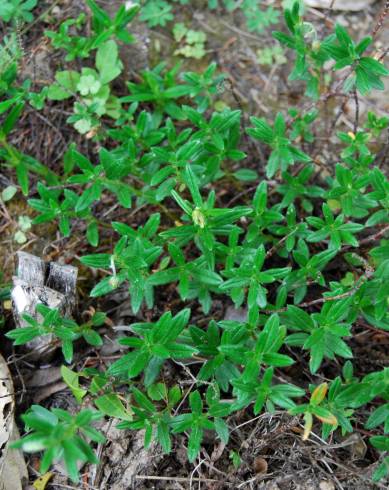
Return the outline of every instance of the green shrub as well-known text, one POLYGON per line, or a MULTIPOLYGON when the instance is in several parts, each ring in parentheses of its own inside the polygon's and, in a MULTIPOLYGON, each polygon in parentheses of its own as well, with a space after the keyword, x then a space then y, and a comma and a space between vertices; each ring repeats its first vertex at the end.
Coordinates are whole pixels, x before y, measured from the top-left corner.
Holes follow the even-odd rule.
MULTIPOLYGON (((132 323, 120 342, 127 352, 106 368, 76 371, 63 366, 62 375, 79 402, 87 395, 99 413, 117 418, 121 429, 144 430, 146 448, 154 438, 167 454, 173 449, 175 434, 186 433, 188 460, 195 461, 207 429, 227 445, 229 438, 229 419, 238 409, 254 415, 281 409, 304 418, 304 439, 320 427, 324 439, 334 432, 352 433, 357 415, 370 430, 372 446, 384 454, 372 479, 379 480, 389 472, 389 367, 360 377, 353 373, 353 337, 362 325, 386 333, 389 328, 389 182, 383 170, 383 132, 388 130, 389 119, 369 113, 364 125, 357 119, 354 132, 339 132, 331 150, 335 165, 321 158, 319 135, 326 129, 325 108, 334 87, 357 98, 383 86, 382 78, 389 72, 371 51, 371 37, 356 43, 341 25, 321 41, 315 27, 304 20, 297 4, 284 13, 289 33, 275 32, 276 39, 297 53, 290 81, 303 80, 309 104, 266 118, 253 117, 246 131, 241 110, 227 107, 220 111, 213 110, 224 80, 213 63, 203 73, 181 72, 179 66, 168 69, 162 64, 141 73, 141 80, 127 82, 128 93, 118 96, 110 84, 121 72, 116 40, 132 41, 125 28, 134 13, 120 9, 113 22, 93 1, 87 0, 93 15, 91 38, 68 34, 69 25, 82 26, 83 18, 62 24, 57 32, 48 32, 54 47, 66 53, 66 60, 89 58, 97 67, 56 72, 56 81, 45 92, 33 94, 28 83, 17 84, 17 68, 12 62, 2 75, 0 112, 4 115, 0 131, 1 164, 14 170, 19 184, 35 214, 33 226, 53 221, 64 238, 73 233, 85 238, 82 249, 93 247, 79 259, 83 266, 94 269, 99 278, 89 292, 92 298, 106 296, 117 290, 128 292, 134 316, 147 310, 149 321, 132 323), (92 162, 71 143, 64 157, 62 171, 54 171, 15 148, 9 139, 25 106, 46 98, 50 100, 75 99, 74 113, 69 119, 79 132, 98 143, 100 150, 92 162), (165 364, 196 360, 188 368, 193 383, 186 393, 173 378, 164 383, 160 372, 165 364), (111 222, 109 212, 98 212, 108 201, 120 208, 146 211, 135 228, 126 220, 111 222), (214 306, 216 299, 244 310, 242 320, 221 318, 214 306), (282 372, 296 362, 311 373, 309 378, 286 384, 282 372), (165 311, 159 301, 168 286, 175 296, 173 311, 165 311), (39 182, 33 195, 28 186, 31 177, 39 182), (333 72, 344 69, 340 78, 333 72)), ((90 425, 96 416, 83 409, 74 417, 63 411, 34 406, 22 417, 29 432, 17 445, 27 451, 45 451, 40 469, 45 472, 54 459, 64 458, 71 478, 78 480, 77 461, 97 462, 85 440, 100 441, 101 437, 90 425)), ((42 306, 42 323, 27 317, 30 326, 7 333, 18 346, 39 335, 54 334, 61 343, 65 361, 72 361, 72 342, 82 337, 95 347, 103 342, 96 329, 105 321, 103 313, 80 325, 42 306)), ((151 24, 173 20, 165 1, 142 9, 140 13, 151 24)), ((235 465, 240 456, 231 452, 235 465)))

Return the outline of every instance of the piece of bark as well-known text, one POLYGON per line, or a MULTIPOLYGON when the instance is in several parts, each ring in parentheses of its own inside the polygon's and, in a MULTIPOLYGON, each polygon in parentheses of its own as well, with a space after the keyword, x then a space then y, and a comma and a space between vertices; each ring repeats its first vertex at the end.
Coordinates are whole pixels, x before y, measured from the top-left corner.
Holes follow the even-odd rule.
POLYGON ((18 431, 14 419, 15 402, 13 393, 14 393, 13 385, 11 376, 4 358, 0 354, 0 490, 22 490, 28 478, 27 468, 21 450, 10 449, 10 444, 19 438, 18 431))
MULTIPOLYGON (((13 288, 11 294, 15 322, 17 327, 24 327, 28 325, 22 314, 28 314, 40 322, 42 319, 36 308, 39 303, 49 307, 58 309, 62 316, 71 316, 76 303, 76 294, 77 268, 52 262, 47 264, 40 258, 24 252, 18 252, 18 261, 17 276, 13 277, 13 288)), ((39 336, 25 345, 30 352, 30 360, 49 360, 56 347, 53 342, 54 338, 53 335, 39 336)))
POLYGON ((75 305, 76 301, 76 286, 78 269, 74 267, 66 265, 64 266, 54 262, 49 263, 49 272, 46 283, 47 287, 62 294, 63 300, 62 308, 64 316, 70 316, 75 305))
POLYGON ((359 11, 367 8, 367 7, 375 2, 375 0, 336 0, 333 3, 332 0, 304 0, 304 3, 308 6, 320 9, 329 9, 331 6, 333 10, 348 11, 359 11))
POLYGON ((18 260, 18 278, 23 281, 29 284, 33 284, 36 286, 44 286, 46 266, 45 262, 38 257, 32 255, 24 252, 17 252, 18 260))

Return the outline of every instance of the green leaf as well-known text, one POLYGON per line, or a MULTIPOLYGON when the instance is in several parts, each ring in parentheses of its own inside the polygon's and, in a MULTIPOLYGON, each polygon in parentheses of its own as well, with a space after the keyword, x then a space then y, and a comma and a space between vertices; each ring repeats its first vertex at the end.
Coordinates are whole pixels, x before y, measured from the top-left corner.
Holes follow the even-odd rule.
POLYGON ((22 190, 23 195, 26 196, 28 195, 29 187, 28 171, 27 168, 21 160, 17 165, 16 169, 16 173, 18 182, 22 190))
POLYGON ((63 100, 75 95, 77 91, 77 86, 80 80, 80 74, 75 71, 70 70, 68 71, 60 71, 55 74, 56 83, 50 86, 47 94, 48 98, 52 100, 63 100))
POLYGON ((359 64, 362 68, 368 72, 370 71, 371 72, 377 75, 382 76, 388 76, 389 74, 389 70, 380 62, 370 57, 364 57, 359 60, 359 64))
POLYGON ((195 425, 191 430, 188 442, 188 448, 187 450, 189 462, 193 462, 196 458, 200 450, 201 443, 203 436, 203 430, 197 425, 195 425))
POLYGON ((99 283, 94 286, 90 293, 91 298, 92 297, 96 297, 104 295, 115 290, 120 285, 120 281, 114 276, 109 276, 111 277, 106 277, 99 282, 99 283))
POLYGON ((358 90, 362 95, 366 95, 371 91, 371 87, 368 75, 362 67, 357 66, 355 70, 356 76, 356 86, 358 90))
POLYGON ((194 203, 197 207, 201 207, 203 203, 202 200, 199 190, 197 179, 194 174, 190 166, 187 166, 185 170, 185 181, 188 187, 193 199, 194 203))
POLYGON ((173 198, 175 199, 178 205, 182 208, 184 212, 190 216, 192 213, 192 208, 189 202, 181 198, 181 196, 173 190, 171 193, 173 198))
POLYGON ((197 391, 195 391, 190 394, 189 399, 190 405, 192 412, 196 414, 197 415, 201 415, 203 406, 200 393, 197 391))
POLYGON ((129 174, 131 167, 127 156, 117 156, 112 152, 107 151, 105 148, 101 148, 99 154, 99 158, 104 168, 106 174, 109 179, 121 179, 129 174))
POLYGON ((90 267, 101 268, 106 268, 104 269, 110 268, 111 264, 111 254, 100 253, 98 254, 93 254, 84 256, 79 259, 81 263, 90 267))
POLYGON ((35 327, 27 327, 17 328, 10 331, 6 333, 6 337, 11 339, 14 341, 14 345, 22 345, 32 340, 40 335, 40 330, 39 326, 35 327))
POLYGON ((324 342, 320 344, 316 344, 311 350, 311 352, 309 364, 311 373, 316 373, 316 372, 319 368, 322 362, 324 355, 324 342))
POLYGON ((14 186, 10 185, 3 189, 1 195, 1 199, 5 202, 10 201, 14 196, 17 192, 17 188, 14 186))
POLYGON ((140 351, 132 358, 132 362, 131 363, 128 367, 128 377, 132 378, 137 376, 143 371, 150 359, 150 354, 146 352, 140 351))
POLYGON ((177 98, 188 95, 192 92, 192 88, 190 86, 182 85, 177 85, 177 86, 166 89, 163 94, 165 98, 177 98))
POLYGON ((78 403, 81 403, 83 397, 87 394, 87 390, 80 388, 79 383, 79 374, 73 371, 62 364, 61 369, 61 374, 64 381, 68 386, 72 392, 78 403))
POLYGON ((220 439, 224 444, 227 444, 229 439, 229 431, 227 423, 221 418, 215 418, 214 423, 216 432, 220 439))
POLYGON ((268 144, 272 143, 274 137, 273 135, 273 131, 271 127, 264 119, 260 119, 255 117, 250 118, 251 123, 256 127, 247 129, 247 133, 251 136, 264 142, 268 144))
POLYGON ((389 436, 374 436, 369 438, 369 440, 372 445, 376 448, 381 451, 389 451, 389 436))
POLYGON ((99 410, 106 415, 123 420, 131 421, 133 418, 132 412, 124 406, 117 394, 112 393, 101 396, 95 399, 94 403, 99 410))
POLYGON ((340 44, 347 46, 351 45, 352 44, 352 40, 350 36, 345 28, 339 24, 336 24, 335 29, 335 33, 338 40, 340 44))
POLYGON ((101 194, 102 188, 100 182, 95 182, 83 192, 76 203, 75 210, 77 212, 83 211, 89 207, 90 207, 93 202, 99 199, 101 194))
POLYGON ((92 222, 88 224, 86 236, 87 236, 88 243, 94 247, 97 247, 99 243, 99 234, 98 225, 96 221, 92 221, 92 222))
POLYGON ((157 426, 157 431, 156 438, 162 448, 164 453, 167 454, 171 452, 171 441, 169 431, 169 427, 167 423, 163 421, 160 421, 157 426))
POLYGON ((376 409, 374 411, 369 417, 366 423, 366 427, 367 429, 371 429, 376 427, 381 424, 385 423, 389 418, 389 403, 385 403, 387 404, 382 405, 376 409))
POLYGON ((284 367, 292 365, 295 361, 293 359, 286 355, 273 352, 269 353, 265 353, 263 356, 264 361, 267 365, 277 367, 284 367))
POLYGON ((12 98, 2 102, 0 102, 0 114, 1 114, 5 112, 21 98, 21 96, 19 95, 12 98))
POLYGON ((110 82, 117 77, 121 73, 122 67, 120 60, 118 58, 118 47, 115 41, 111 40, 108 40, 98 48, 96 56, 96 68, 98 69, 100 77, 100 81, 103 85, 110 82))
POLYGON ((233 173, 234 177, 238 179, 245 182, 254 181, 258 179, 258 175, 256 171, 248 169, 241 169, 233 173))
POLYGON ((83 337, 87 343, 93 346, 98 347, 103 345, 103 340, 99 334, 95 331, 90 329, 83 332, 83 337))

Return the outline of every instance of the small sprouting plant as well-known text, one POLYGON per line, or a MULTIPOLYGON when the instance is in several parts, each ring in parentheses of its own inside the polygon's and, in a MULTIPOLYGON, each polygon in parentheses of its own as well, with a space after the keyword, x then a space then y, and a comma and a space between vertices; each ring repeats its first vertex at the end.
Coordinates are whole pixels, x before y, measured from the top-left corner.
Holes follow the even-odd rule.
POLYGON ((304 414, 304 423, 305 421, 303 439, 304 440, 308 439, 313 425, 313 418, 314 416, 322 422, 326 424, 333 425, 337 425, 337 418, 327 409, 323 407, 322 403, 326 395, 328 388, 327 384, 323 383, 315 388, 311 394, 309 403, 300 405, 297 407, 290 409, 290 413, 295 415, 302 413, 304 414))
POLYGON ((272 151, 267 164, 267 177, 270 178, 279 170, 284 171, 288 170, 288 167, 298 161, 308 163, 311 159, 309 156, 298 148, 292 143, 291 138, 288 134, 284 116, 279 112, 275 119, 273 127, 263 119, 252 117, 251 121, 254 127, 248 129, 248 134, 253 137, 265 143, 271 147, 272 151))
POLYGON ((364 96, 374 89, 384 90, 384 86, 381 77, 389 74, 387 68, 379 61, 365 53, 373 41, 372 37, 366 37, 358 43, 354 42, 345 28, 338 23, 335 27, 335 32, 324 39, 320 39, 313 24, 305 21, 301 14, 301 6, 299 2, 295 2, 292 8, 285 10, 285 20, 290 34, 276 31, 273 36, 284 45, 295 50, 296 54, 295 68, 290 75, 290 80, 304 80, 307 86, 306 95, 317 99, 323 90, 322 71, 325 63, 330 60, 334 61, 333 70, 346 70, 343 79, 343 89, 347 92, 355 89, 364 96))
POLYGON ((102 345, 102 338, 94 328, 103 324, 106 317, 104 313, 94 313, 88 321, 79 325, 73 320, 61 316, 57 309, 51 309, 42 304, 37 304, 37 312, 42 319, 37 319, 27 314, 23 314, 23 318, 28 325, 23 327, 14 329, 6 333, 7 337, 13 340, 15 345, 23 345, 36 338, 51 335, 54 341, 58 341, 61 346, 64 358, 67 362, 71 362, 73 357, 73 343, 81 337, 89 344, 97 347, 102 345))
POLYGON ((86 58, 90 55, 91 51, 95 50, 112 38, 127 44, 134 43, 134 38, 127 29, 127 27, 139 10, 137 5, 128 6, 124 5, 119 9, 113 19, 93 0, 86 0, 86 4, 90 10, 92 19, 93 33, 89 36, 78 35, 78 31, 80 31, 86 22, 86 16, 83 12, 76 18, 70 18, 61 23, 58 29, 54 31, 50 30, 45 31, 45 35, 50 38, 54 48, 61 49, 66 51, 65 61, 71 61, 78 57, 82 58, 86 58))
POLYGON ((99 125, 100 118, 105 114, 115 119, 119 118, 120 112, 120 103, 119 99, 111 94, 110 86, 110 82, 119 76, 122 70, 122 64, 118 57, 118 45, 112 40, 108 40, 97 49, 95 63, 96 69, 88 68, 82 68, 81 73, 74 71, 62 71, 56 73, 56 82, 50 86, 46 96, 52 100, 59 101, 72 97, 77 99, 74 105, 74 114, 68 118, 68 122, 73 123, 75 128, 79 133, 84 134, 96 129, 99 125))
POLYGON ((258 62, 262 65, 272 65, 274 64, 279 65, 284 64, 288 61, 286 60, 283 48, 279 46, 274 46, 270 47, 266 47, 257 50, 257 56, 258 62))
POLYGON ((261 9, 261 2, 258 2, 258 0, 244 0, 240 7, 243 13, 246 18, 246 24, 249 31, 254 32, 261 32, 265 29, 277 23, 280 14, 279 11, 272 6, 262 7, 261 9))
POLYGON ((272 25, 277 23, 280 14, 279 11, 272 6, 261 5, 261 0, 221 0, 220 2, 217 0, 208 0, 208 5, 210 9, 215 9, 222 6, 230 12, 239 9, 241 10, 246 19, 246 26, 249 31, 261 33, 265 29, 272 25))
POLYGON ((172 11, 172 7, 167 1, 163 0, 148 0, 141 9, 140 20, 146 22, 150 27, 163 26, 174 19, 174 15, 172 11))
POLYGON ((76 483, 79 479, 79 470, 77 466, 79 462, 98 463, 98 458, 91 448, 89 441, 101 443, 105 440, 104 436, 92 426, 92 421, 101 418, 101 414, 87 409, 81 410, 77 415, 73 416, 66 411, 58 408, 54 408, 50 410, 38 405, 33 405, 22 417, 28 434, 13 444, 13 448, 21 448, 26 452, 44 451, 40 466, 40 472, 45 473, 54 461, 64 460, 69 477, 76 483))
POLYGON ((205 55, 205 48, 206 36, 205 32, 189 29, 182 23, 178 23, 174 25, 173 32, 174 37, 176 41, 181 46, 177 48, 174 53, 176 55, 181 55, 187 58, 191 58, 200 59, 205 55))
POLYGON ((34 17, 31 11, 35 8, 37 4, 37 0, 3 0, 0 6, 0 18, 6 22, 10 22, 12 20, 17 21, 32 22, 34 17))
POLYGON ((14 239, 18 244, 22 244, 27 242, 27 238, 26 233, 31 230, 32 224, 31 219, 27 216, 21 215, 18 219, 17 228, 18 228, 14 235, 14 239))

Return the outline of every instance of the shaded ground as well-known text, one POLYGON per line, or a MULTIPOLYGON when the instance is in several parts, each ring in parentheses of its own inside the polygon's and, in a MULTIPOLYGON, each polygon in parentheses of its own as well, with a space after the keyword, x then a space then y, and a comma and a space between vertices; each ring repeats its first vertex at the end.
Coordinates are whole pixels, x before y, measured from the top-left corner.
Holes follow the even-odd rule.
MULTIPOLYGON (((299 420, 278 412, 255 417, 245 411, 229 418, 232 434, 228 449, 240 454, 241 464, 237 467, 219 442, 208 436, 197 467, 187 462, 182 439, 176 439, 173 455, 163 456, 156 447, 145 453, 141 437, 117 430, 109 422, 102 428, 109 442, 98 449, 102 463, 99 468, 88 468, 84 488, 123 490, 128 488, 183 489, 193 488, 210 489, 317 489, 321 490, 387 488, 369 483, 370 465, 377 458, 367 450, 362 438, 356 435, 344 440, 335 438, 326 442, 314 435, 306 444, 301 441, 302 428, 299 420)), ((177 19, 190 23, 191 28, 204 31, 207 35, 207 56, 200 60, 184 60, 183 67, 192 71, 203 70, 210 61, 216 61, 229 80, 220 87, 220 100, 233 107, 243 109, 248 123, 248 115, 272 116, 278 111, 299 103, 302 96, 302 86, 286 81, 292 59, 283 64, 263 65, 258 63, 257 50, 275 43, 267 30, 261 35, 249 33, 240 14, 212 13, 191 2, 191 6, 182 8, 177 19)), ((94 160, 98 149, 97 144, 79 135, 66 122, 70 108, 65 101, 61 107, 58 103, 39 112, 31 108, 25 110, 13 140, 14 145, 53 169, 58 169, 69 141, 76 141, 81 151, 94 160)), ((19 215, 32 213, 23 200, 14 199, 7 208, 0 210, 0 263, 6 279, 10 279, 15 267, 15 250, 22 249, 41 256, 46 260, 60 260, 66 263, 76 263, 76 258, 89 252, 77 229, 68 240, 57 236, 52 225, 35 226, 28 234, 28 242, 21 247, 13 240, 19 215)), ((60 358, 45 366, 33 364, 26 358, 13 356, 10 345, 6 343, 4 354, 11 355, 21 412, 33 402, 70 409, 75 406, 59 375, 60 358), (41 368, 31 379, 29 372, 41 368)), ((140 69, 164 59, 171 66, 180 59, 173 55, 176 48, 170 29, 159 29, 151 32, 142 24, 135 28, 141 45, 124 50, 123 57, 127 72, 124 78, 135 78, 140 69)), ((49 25, 43 20, 34 25, 23 38, 25 53, 21 75, 32 77, 34 89, 38 90, 52 81, 53 74, 63 62, 60 54, 53 52, 41 32, 49 25)), ((377 2, 361 12, 326 15, 321 10, 307 9, 308 18, 325 32, 335 20, 362 36, 370 32, 383 2, 377 2)), ((387 337, 362 328, 353 345, 355 353, 369 342, 372 354, 356 361, 357 376, 386 364, 387 337)), ((119 348, 112 343, 113 332, 106 328, 107 343, 100 352, 80 346, 76 359, 77 368, 98 366, 115 358, 119 348)), ((127 294, 124 290, 99 303, 100 308, 108 313, 114 325, 133 321, 127 294)), ((61 1, 47 18, 52 30, 64 19, 79 14, 80 1, 61 1)), ((79 282, 79 316, 91 306, 88 292, 94 280, 90 271, 81 268, 79 282)), ((355 103, 350 101, 338 118, 329 104, 329 127, 336 120, 339 127, 354 129, 355 103)), ((378 113, 387 114, 389 109, 388 91, 373 97, 359 108, 360 116, 371 107, 378 113)), ((173 291, 165 291, 152 312, 140 312, 141 317, 159 315, 163 307, 177 308, 177 297, 173 291)), ((336 161, 333 140, 323 135, 322 162, 329 163, 336 161)), ((247 149, 249 156, 248 165, 257 169, 263 161, 262 149, 251 144, 247 149)), ((109 215, 112 220, 125 219, 132 226, 143 223, 145 217, 142 212, 128 216, 128 210, 124 216, 114 212, 109 215)), ((181 366, 172 366, 168 376, 174 376, 185 390, 188 383, 181 366)), ((377 48, 389 45, 389 25, 381 30, 376 44, 377 48)), ((48 488, 71 488, 59 473, 48 488)), ((216 302, 213 318, 224 318, 226 305, 216 302)), ((309 382, 309 373, 291 371, 289 377, 309 382)), ((217 198, 225 205, 237 195, 235 189, 217 198)), ((14 180, 6 171, 1 174, 1 185, 6 186, 14 180)), ((39 461, 34 456, 30 460, 31 475, 35 476, 39 461)), ((110 247, 110 236, 104 236, 101 251, 110 247)), ((39 8, 43 12, 50 4, 40 1, 39 8)), ((13 323, 9 311, 6 315, 8 326, 13 323)), ((241 193, 253 193, 247 185, 241 193)), ((114 203, 107 200, 103 206, 109 207, 114 203)), ((368 432, 360 428, 360 433, 369 436, 368 432)), ((111 1, 107 7, 114 9, 111 1)))

